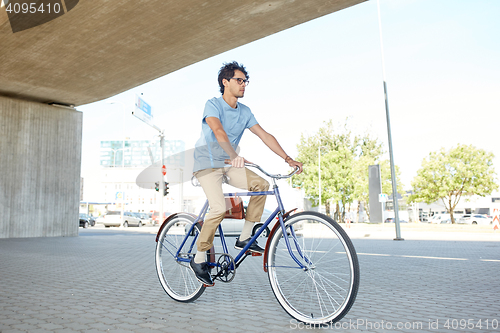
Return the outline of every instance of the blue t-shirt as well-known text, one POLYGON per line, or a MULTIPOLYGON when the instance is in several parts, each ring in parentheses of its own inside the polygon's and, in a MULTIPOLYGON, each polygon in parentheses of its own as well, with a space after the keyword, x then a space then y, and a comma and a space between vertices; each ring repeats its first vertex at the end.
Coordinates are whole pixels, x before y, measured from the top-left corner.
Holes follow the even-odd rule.
POLYGON ((238 102, 236 109, 231 108, 222 97, 209 99, 205 106, 202 122, 202 134, 196 145, 194 153, 194 172, 209 168, 219 168, 229 166, 223 161, 230 158, 218 143, 213 132, 206 121, 206 117, 215 117, 219 119, 226 133, 233 148, 236 150, 245 129, 250 128, 258 123, 251 111, 250 108, 238 102))

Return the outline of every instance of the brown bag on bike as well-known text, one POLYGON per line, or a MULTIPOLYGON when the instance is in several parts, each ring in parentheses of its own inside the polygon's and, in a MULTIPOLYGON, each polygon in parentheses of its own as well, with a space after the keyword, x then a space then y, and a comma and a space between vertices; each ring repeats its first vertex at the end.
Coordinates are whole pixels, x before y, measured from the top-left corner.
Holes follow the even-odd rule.
POLYGON ((235 197, 229 197, 225 198, 226 208, 227 210, 224 218, 239 219, 244 219, 245 215, 243 203, 242 198, 237 196, 235 197))

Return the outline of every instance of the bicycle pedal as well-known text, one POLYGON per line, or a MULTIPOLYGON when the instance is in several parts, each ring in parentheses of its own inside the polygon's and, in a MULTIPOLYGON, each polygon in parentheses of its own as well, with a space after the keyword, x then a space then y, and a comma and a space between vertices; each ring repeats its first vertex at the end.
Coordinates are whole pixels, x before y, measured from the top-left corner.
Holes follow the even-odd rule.
POLYGON ((203 286, 204 287, 212 287, 216 284, 214 283, 210 285, 204 283, 203 286))
POLYGON ((251 253, 251 256, 262 256, 262 253, 256 252, 248 251, 244 254, 250 255, 251 253))

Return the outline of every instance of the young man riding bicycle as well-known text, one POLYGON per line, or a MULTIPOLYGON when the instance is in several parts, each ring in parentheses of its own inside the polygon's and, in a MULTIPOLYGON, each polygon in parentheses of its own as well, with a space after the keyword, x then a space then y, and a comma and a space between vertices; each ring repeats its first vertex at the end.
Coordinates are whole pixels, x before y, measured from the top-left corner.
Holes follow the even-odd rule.
MULTIPOLYGON (((210 210, 206 216, 197 243, 197 253, 190 263, 191 268, 199 281, 208 285, 213 284, 206 258, 206 251, 212 247, 216 230, 225 215, 226 209, 225 200, 222 188, 223 178, 227 178, 230 185, 250 191, 267 191, 269 187, 268 182, 250 170, 245 167, 245 159, 237 154, 236 149, 245 129, 249 129, 263 141, 270 149, 285 160, 290 167, 299 167, 298 173, 302 173, 302 163, 295 161, 287 155, 275 138, 261 127, 248 107, 238 102, 238 99, 244 97, 245 89, 249 82, 249 77, 245 67, 235 62, 225 64, 219 71, 218 80, 222 96, 218 98, 211 98, 205 105, 202 122, 202 134, 196 145, 194 156, 195 164, 193 171, 200 183, 208 199, 210 210), (224 162, 230 159, 230 166, 224 162)), ((266 196, 251 196, 247 210, 246 219, 242 231, 235 244, 235 249, 243 249, 250 241, 254 223, 260 221, 265 204, 266 196)), ((255 242, 250 246, 249 251, 263 253, 263 249, 255 242)))

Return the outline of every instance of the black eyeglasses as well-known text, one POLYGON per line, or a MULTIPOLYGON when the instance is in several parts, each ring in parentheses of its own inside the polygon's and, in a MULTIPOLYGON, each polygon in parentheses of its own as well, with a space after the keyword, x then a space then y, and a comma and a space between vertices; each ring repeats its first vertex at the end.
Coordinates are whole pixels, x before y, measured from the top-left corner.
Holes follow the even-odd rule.
POLYGON ((238 84, 240 85, 245 84, 247 87, 249 84, 249 80, 240 78, 229 78, 228 80, 234 79, 237 80, 238 84))

